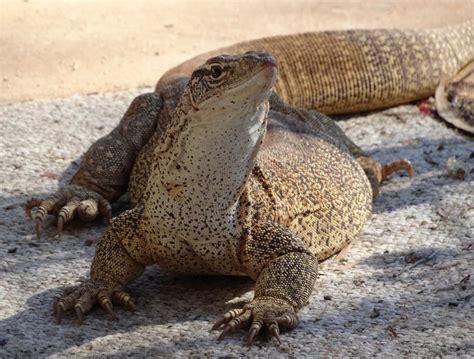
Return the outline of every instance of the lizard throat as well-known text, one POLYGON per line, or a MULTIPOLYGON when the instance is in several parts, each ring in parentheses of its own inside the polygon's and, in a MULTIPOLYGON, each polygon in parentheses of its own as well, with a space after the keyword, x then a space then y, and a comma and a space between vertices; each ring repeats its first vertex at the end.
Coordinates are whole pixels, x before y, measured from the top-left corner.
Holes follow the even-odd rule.
POLYGON ((266 119, 269 107, 268 100, 258 103, 251 101, 244 106, 217 111, 203 110, 195 111, 194 109, 183 115, 189 117, 180 121, 183 125, 165 152, 159 154, 157 164, 151 176, 159 180, 151 181, 146 192, 153 193, 153 200, 148 202, 154 209, 162 212, 161 218, 169 216, 176 220, 169 223, 192 221, 205 225, 212 233, 212 228, 236 229, 236 223, 238 216, 238 201, 253 167, 255 158, 266 130, 266 119))

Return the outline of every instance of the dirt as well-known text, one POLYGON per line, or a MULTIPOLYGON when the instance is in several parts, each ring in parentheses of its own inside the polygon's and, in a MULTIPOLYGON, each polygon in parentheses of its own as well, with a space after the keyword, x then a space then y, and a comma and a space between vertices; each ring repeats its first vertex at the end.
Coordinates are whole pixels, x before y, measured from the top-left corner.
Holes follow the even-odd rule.
POLYGON ((393 27, 432 27, 459 22, 474 17, 474 1, 333 1, 327 2, 271 0, 257 1, 230 1, 226 2, 185 0, 176 2, 143 0, 138 2, 122 0, 116 1, 68 1, 56 0, 34 1, 4 0, 1 5, 0 18, 0 90, 0 104, 32 99, 65 97, 75 94, 84 94, 125 89, 143 86, 153 86, 162 73, 173 66, 199 53, 243 40, 271 35, 330 29, 393 27))

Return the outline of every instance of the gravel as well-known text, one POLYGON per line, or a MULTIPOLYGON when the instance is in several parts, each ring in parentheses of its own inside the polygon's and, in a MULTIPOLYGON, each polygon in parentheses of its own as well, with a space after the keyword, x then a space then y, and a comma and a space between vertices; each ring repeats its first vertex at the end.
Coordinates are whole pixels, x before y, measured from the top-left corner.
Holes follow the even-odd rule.
POLYGON ((321 264, 320 276, 309 304, 300 314, 301 323, 297 329, 282 335, 283 345, 261 340, 250 348, 243 345, 244 331, 217 342, 217 333, 209 331, 212 321, 224 312, 251 299, 252 281, 241 278, 217 277, 184 277, 163 273, 156 267, 151 268, 130 287, 140 309, 135 315, 118 308, 119 322, 108 321, 102 309, 94 310, 79 327, 72 316, 65 317, 62 325, 55 325, 52 314, 52 297, 59 287, 87 274, 97 241, 104 226, 100 223, 84 226, 77 223, 67 226, 62 238, 56 237, 54 227, 46 228, 40 240, 35 239, 33 222, 25 218, 22 204, 29 197, 46 195, 66 182, 77 166, 79 157, 94 140, 110 131, 135 95, 151 89, 138 89, 122 92, 73 97, 59 100, 25 102, 0 106, 0 291, 0 357, 93 357, 106 355, 120 357, 322 357, 375 356, 382 357, 447 356, 472 357, 474 353, 473 275, 474 261, 474 148, 472 139, 458 133, 441 122, 419 112, 416 106, 409 105, 352 117, 340 122, 350 137, 376 158, 384 162, 406 156, 416 168, 414 179, 397 173, 386 183, 374 204, 374 214, 361 235, 343 259, 333 259, 321 264), (449 177, 444 163, 453 156, 464 170, 464 179, 449 177))

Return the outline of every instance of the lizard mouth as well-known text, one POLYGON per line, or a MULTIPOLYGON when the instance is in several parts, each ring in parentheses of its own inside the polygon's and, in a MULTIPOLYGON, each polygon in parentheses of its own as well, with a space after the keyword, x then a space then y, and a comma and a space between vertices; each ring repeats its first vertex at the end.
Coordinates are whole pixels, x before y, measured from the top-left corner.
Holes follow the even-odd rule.
POLYGON ((268 55, 264 57, 262 61, 262 66, 265 68, 276 68, 277 66, 276 59, 270 54, 266 54, 268 55))
POLYGON ((257 71, 253 77, 261 76, 265 78, 266 82, 266 86, 263 87, 267 89, 265 90, 270 90, 273 86, 276 80, 277 75, 278 71, 276 61, 273 57, 274 56, 268 56, 270 57, 264 59, 261 65, 261 68, 257 71))

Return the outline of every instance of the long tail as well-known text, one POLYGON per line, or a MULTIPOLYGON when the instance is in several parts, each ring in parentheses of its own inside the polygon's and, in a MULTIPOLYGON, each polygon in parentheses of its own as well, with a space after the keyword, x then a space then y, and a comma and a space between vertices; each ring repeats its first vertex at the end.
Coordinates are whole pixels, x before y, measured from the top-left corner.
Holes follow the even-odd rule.
POLYGON ((427 30, 358 30, 315 32, 264 38, 240 43, 198 56, 169 71, 160 79, 157 88, 172 78, 183 75, 189 76, 193 69, 211 56, 221 53, 234 53, 252 50, 271 52, 278 60, 280 74, 275 89, 284 100, 292 105, 315 109, 327 114, 338 113, 346 113, 387 107, 416 100, 433 94, 442 76, 451 77, 464 65, 474 57, 474 20, 459 25, 427 30))

